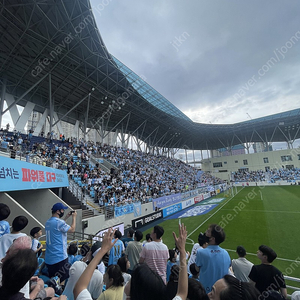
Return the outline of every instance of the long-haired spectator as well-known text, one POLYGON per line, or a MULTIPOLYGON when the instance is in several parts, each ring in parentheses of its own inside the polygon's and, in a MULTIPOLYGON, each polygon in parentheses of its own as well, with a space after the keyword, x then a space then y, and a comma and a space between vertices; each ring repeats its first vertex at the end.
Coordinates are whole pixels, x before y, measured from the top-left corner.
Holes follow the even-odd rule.
POLYGON ((128 270, 130 266, 130 261, 129 261, 127 256, 125 255, 120 258, 119 259, 117 263, 120 268, 121 269, 124 280, 123 286, 124 284, 125 286, 130 279, 131 279, 131 275, 127 273, 128 270))
POLYGON ((98 299, 101 300, 111 299, 118 300, 122 300, 123 298, 124 287, 123 286, 124 280, 121 269, 118 265, 109 265, 104 275, 104 283, 106 286, 106 290, 102 293, 98 299))
POLYGON ((188 281, 188 294, 187 298, 190 300, 208 300, 209 298, 204 289, 201 283, 197 280, 193 278, 189 278, 188 281))
POLYGON ((155 272, 149 268, 148 264, 138 264, 133 271, 130 284, 126 284, 125 290, 128 292, 125 294, 129 295, 130 293, 131 300, 153 300, 151 299, 160 300, 166 300, 166 286, 164 282, 160 276, 155 272))
POLYGON ((147 243, 151 242, 152 240, 151 235, 149 232, 147 235, 146 233, 146 238, 143 242, 143 246, 147 243))
POLYGON ((222 279, 218 280, 214 285, 211 292, 208 295, 210 299, 215 300, 257 300, 260 294, 258 290, 254 286, 249 283, 240 281, 234 277, 230 275, 225 275, 222 279))

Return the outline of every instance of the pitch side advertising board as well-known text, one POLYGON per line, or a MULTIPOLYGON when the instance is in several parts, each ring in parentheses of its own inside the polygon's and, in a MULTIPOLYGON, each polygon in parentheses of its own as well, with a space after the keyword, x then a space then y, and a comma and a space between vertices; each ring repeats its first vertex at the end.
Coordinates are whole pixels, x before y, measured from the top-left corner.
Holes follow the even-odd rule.
POLYGON ((208 193, 206 193, 203 195, 205 200, 206 199, 207 199, 211 197, 211 195, 208 191, 208 193))
POLYGON ((182 201, 181 206, 182 204, 182 209, 184 209, 191 206, 195 204, 194 199, 188 199, 190 200, 182 201))
POLYGON ((180 203, 173 205, 167 208, 163 209, 163 216, 164 218, 177 212, 182 210, 182 204, 180 203))
POLYGON ((194 202, 197 203, 198 203, 204 200, 204 198, 203 194, 198 195, 200 196, 194 197, 194 202))
MULTIPOLYGON (((109 228, 105 228, 107 229, 103 229, 97 232, 95 236, 93 237, 93 241, 101 241, 102 243, 102 237, 105 231, 106 232, 107 232, 109 228)), ((114 229, 116 229, 120 231, 122 234, 123 236, 124 234, 124 223, 120 223, 120 224, 115 225, 111 228, 114 229)))
POLYGON ((153 208, 154 210, 157 208, 164 208, 177 203, 180 202, 181 202, 182 198, 181 199, 181 194, 171 194, 173 195, 164 196, 159 198, 153 199, 153 208))
POLYGON ((163 211, 157 211, 155 212, 142 217, 135 219, 132 220, 132 227, 133 229, 137 229, 142 227, 159 219, 163 218, 163 211))

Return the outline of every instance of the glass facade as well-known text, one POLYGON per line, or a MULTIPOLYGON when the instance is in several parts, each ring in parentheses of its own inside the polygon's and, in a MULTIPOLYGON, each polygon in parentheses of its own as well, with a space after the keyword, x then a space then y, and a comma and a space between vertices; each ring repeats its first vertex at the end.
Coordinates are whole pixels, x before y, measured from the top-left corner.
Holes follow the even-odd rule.
POLYGON ((148 84, 141 78, 121 62, 116 58, 112 56, 119 69, 126 77, 129 82, 142 97, 154 106, 168 114, 185 120, 192 121, 175 106, 148 84))

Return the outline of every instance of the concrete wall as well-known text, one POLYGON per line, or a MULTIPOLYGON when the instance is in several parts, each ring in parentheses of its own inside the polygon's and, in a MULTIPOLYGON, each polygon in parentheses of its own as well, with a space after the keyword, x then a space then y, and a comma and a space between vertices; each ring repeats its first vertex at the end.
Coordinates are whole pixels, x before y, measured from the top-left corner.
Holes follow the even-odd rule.
POLYGON ((230 180, 230 173, 242 168, 247 168, 251 171, 261 170, 265 171, 265 168, 268 167, 271 169, 277 168, 276 169, 282 168, 282 166, 292 165, 296 168, 300 168, 300 160, 298 155, 300 155, 300 148, 293 149, 289 149, 249 154, 219 157, 210 158, 203 160, 202 167, 202 171, 210 172, 214 175, 222 179, 226 180, 230 180), (293 161, 282 161, 281 156, 285 156, 287 155, 291 155, 293 161), (213 163, 217 163, 218 162, 222 162, 222 167, 213 167, 213 163), (268 158, 268 163, 264 162, 264 158, 268 158), (243 163, 246 159, 247 164, 243 163), (223 173, 224 170, 228 171, 223 173))
MULTIPOLYGON (((0 197, 4 197, 3 194, 8 194, 18 205, 18 206, 25 210, 21 213, 16 214, 15 207, 12 207, 7 203, 11 210, 11 216, 12 220, 18 215, 22 214, 26 216, 26 217, 34 215, 36 220, 39 222, 39 225, 34 225, 43 227, 46 222, 51 216, 51 209, 53 205, 58 202, 62 202, 66 206, 72 209, 56 195, 50 190, 46 189, 42 189, 40 190, 18 191, 4 193, 0 193, 0 197)), ((81 223, 82 215, 82 209, 77 210, 76 231, 82 232, 82 221, 81 223)), ((71 224, 71 217, 67 221, 68 224, 71 224)), ((28 226, 28 233, 33 226, 28 226)), ((70 212, 66 209, 66 213, 70 212)))
POLYGON ((9 206, 11 212, 10 216, 6 219, 11 225, 15 217, 22 215, 27 217, 28 219, 28 225, 21 231, 29 235, 30 230, 34 227, 38 226, 44 229, 44 225, 37 219, 27 210, 25 209, 16 201, 6 193, 0 193, 0 202, 5 204, 9 206))

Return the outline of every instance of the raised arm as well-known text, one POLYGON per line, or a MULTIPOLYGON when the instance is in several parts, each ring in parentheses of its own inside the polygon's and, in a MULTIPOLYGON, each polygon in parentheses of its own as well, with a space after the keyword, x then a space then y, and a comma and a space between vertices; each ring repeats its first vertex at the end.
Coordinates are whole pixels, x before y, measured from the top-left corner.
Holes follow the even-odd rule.
POLYGON ((176 296, 182 297, 180 298, 183 300, 187 299, 188 289, 188 277, 186 261, 186 254, 185 247, 187 235, 186 227, 182 222, 181 226, 179 223, 179 234, 178 239, 175 233, 173 231, 173 235, 177 248, 179 249, 180 257, 180 266, 178 284, 177 292, 176 296))
POLYGON ((89 264, 78 280, 73 290, 74 298, 76 300, 78 296, 83 290, 87 288, 95 269, 103 257, 114 245, 117 241, 119 239, 115 239, 113 243, 112 240, 114 238, 114 234, 115 230, 113 230, 110 228, 103 236, 102 244, 101 248, 94 257, 89 264))
POLYGON ((65 218, 65 222, 71 215, 72 217, 72 221, 71 226, 68 231, 68 233, 72 233, 75 232, 76 226, 76 220, 77 212, 75 211, 70 211, 65 218))

